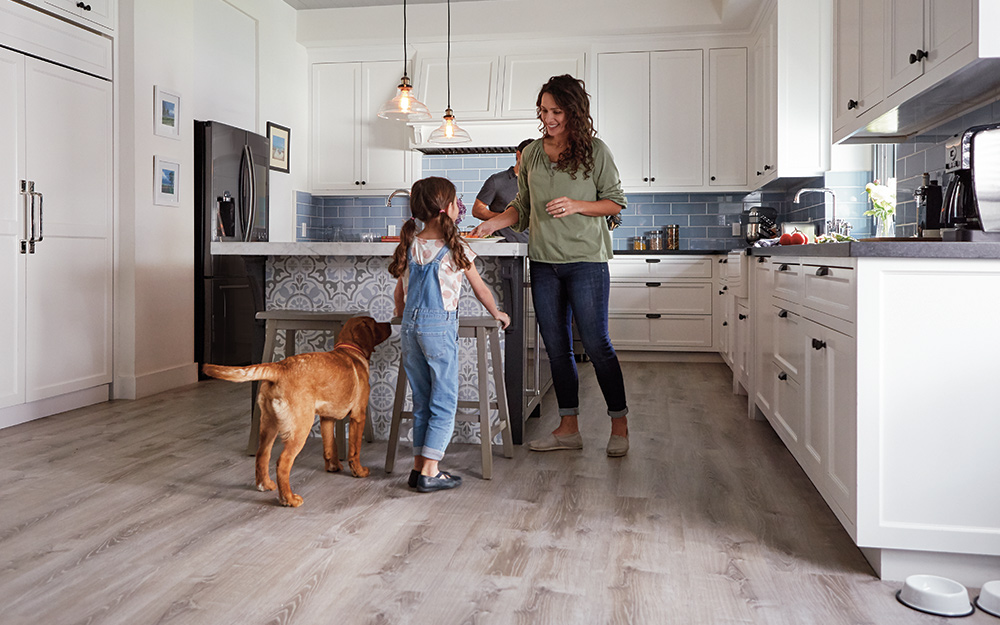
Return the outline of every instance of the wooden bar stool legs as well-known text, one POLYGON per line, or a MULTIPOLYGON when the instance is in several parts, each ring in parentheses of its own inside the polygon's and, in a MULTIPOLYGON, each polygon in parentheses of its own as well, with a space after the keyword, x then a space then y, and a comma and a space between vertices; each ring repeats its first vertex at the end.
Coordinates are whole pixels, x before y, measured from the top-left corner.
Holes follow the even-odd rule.
MULTIPOLYGON (((491 317, 459 318, 459 336, 465 338, 475 338, 477 348, 478 400, 459 400, 458 409, 476 409, 474 414, 458 414, 455 421, 471 421, 480 423, 480 430, 483 479, 491 479, 493 462, 492 441, 497 434, 501 434, 504 457, 513 458, 513 446, 504 378, 499 337, 499 323, 491 317), (489 390, 489 368, 488 355, 492 362, 495 398, 491 401, 489 390), (497 410, 498 416, 494 423, 490 420, 490 410, 497 410)), ((400 363, 390 426, 386 463, 386 472, 391 473, 394 467, 400 424, 403 419, 412 418, 412 411, 403 411, 407 382, 405 371, 400 363)))
MULTIPOLYGON (((355 316, 368 314, 363 312, 324 312, 281 310, 269 310, 257 313, 256 318, 265 321, 265 340, 261 362, 270 362, 274 361, 277 333, 283 330, 285 338, 285 358, 296 354, 296 338, 298 330, 310 330, 333 332, 334 339, 347 320, 355 316)), ((247 455, 255 455, 259 443, 260 409, 256 401, 256 386, 247 451, 247 455)), ((334 421, 339 458, 345 459, 347 454, 346 427, 347 419, 334 421)), ((365 422, 365 440, 370 443, 374 440, 369 407, 365 422)))

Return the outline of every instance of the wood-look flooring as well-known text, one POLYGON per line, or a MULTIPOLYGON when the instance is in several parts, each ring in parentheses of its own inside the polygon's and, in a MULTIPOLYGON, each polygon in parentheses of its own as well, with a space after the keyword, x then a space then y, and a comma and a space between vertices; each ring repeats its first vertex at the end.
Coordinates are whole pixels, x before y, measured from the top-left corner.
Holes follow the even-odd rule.
MULTIPOLYGON (((480 480, 478 446, 453 445, 442 466, 466 477, 462 488, 423 495, 406 488, 410 448, 402 445, 395 474, 384 474, 385 442, 364 445, 361 459, 373 472, 365 479, 324 472, 319 439, 310 440, 292 471, 292 486, 306 501, 301 509, 280 508, 275 493, 259 493, 253 486, 253 458, 245 455, 248 387, 214 380, 138 401, 116 401, 0 430, 0 625, 152 624, 625 624, 925 624, 950 622, 900 606, 894 596, 899 583, 880 582, 768 424, 745 419, 745 398, 730 395, 730 370, 719 364, 625 362, 629 395, 631 452, 623 459, 607 459, 604 450, 610 428, 591 366, 581 367, 584 450, 538 453, 517 446, 514 459, 495 458, 493 480, 480 480)), ((542 418, 526 424, 529 439, 549 431, 556 421, 553 396, 544 400, 542 418)), ((962 623, 998 623, 979 611, 962 623)))

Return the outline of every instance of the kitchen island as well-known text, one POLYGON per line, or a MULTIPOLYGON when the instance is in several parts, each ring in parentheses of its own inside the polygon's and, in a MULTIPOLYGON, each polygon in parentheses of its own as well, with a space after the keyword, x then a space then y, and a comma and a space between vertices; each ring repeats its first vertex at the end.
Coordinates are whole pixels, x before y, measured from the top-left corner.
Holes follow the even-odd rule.
POLYGON ((951 577, 973 587, 1000 576, 1000 500, 995 493, 1000 480, 1000 402, 996 391, 1000 330, 996 314, 1000 304, 1000 244, 911 240, 752 248, 749 252, 750 312, 754 331, 749 392, 750 411, 767 419, 882 579, 900 580, 913 573, 931 573, 951 577))
MULTIPOLYGON (((238 243, 214 242, 211 248, 212 255, 235 255, 244 257, 255 293, 255 309, 286 309, 310 311, 351 311, 366 312, 379 321, 389 321, 394 313, 393 293, 396 281, 387 271, 396 243, 374 243, 260 242, 238 243)), ((547 386, 548 367, 540 364, 541 357, 534 354, 534 323, 527 324, 528 308, 525 284, 526 244, 486 241, 470 241, 471 248, 477 255, 476 266, 500 307, 511 316, 511 325, 502 334, 505 379, 513 439, 516 444, 522 443, 524 419, 535 410, 547 386)), ((377 438, 387 439, 400 357, 398 328, 392 337, 376 349, 372 357, 370 411, 373 430, 377 438)), ((461 339, 459 399, 477 398, 475 350, 471 340, 461 339)), ((332 348, 328 335, 318 332, 300 332, 296 352, 325 351, 332 348)), ((460 314, 474 317, 488 314, 469 289, 464 287, 459 305, 460 314)), ((455 443, 479 443, 478 424, 457 421, 455 443)), ((253 352, 259 360, 263 347, 263 323, 259 323, 253 352)), ((279 335, 276 354, 284 353, 283 337, 279 335)))

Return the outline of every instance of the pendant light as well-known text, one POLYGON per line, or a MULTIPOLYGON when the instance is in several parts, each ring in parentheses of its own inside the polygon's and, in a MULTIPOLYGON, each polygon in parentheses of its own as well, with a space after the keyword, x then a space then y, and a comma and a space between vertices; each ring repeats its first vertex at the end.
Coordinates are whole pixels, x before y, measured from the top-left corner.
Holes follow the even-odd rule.
POLYGON ((430 120, 432 116, 427 107, 412 95, 412 86, 406 72, 407 56, 406 31, 406 0, 403 0, 403 15, 404 35, 403 39, 404 49, 404 72, 397 89, 397 95, 382 105, 377 113, 378 117, 394 121, 414 122, 430 120))
POLYGON ((469 133, 457 125, 450 104, 450 37, 451 31, 450 8, 450 0, 448 0, 447 5, 448 24, 447 29, 447 107, 443 116, 444 122, 441 126, 432 132, 427 142, 439 144, 453 144, 470 142, 471 140, 469 133))

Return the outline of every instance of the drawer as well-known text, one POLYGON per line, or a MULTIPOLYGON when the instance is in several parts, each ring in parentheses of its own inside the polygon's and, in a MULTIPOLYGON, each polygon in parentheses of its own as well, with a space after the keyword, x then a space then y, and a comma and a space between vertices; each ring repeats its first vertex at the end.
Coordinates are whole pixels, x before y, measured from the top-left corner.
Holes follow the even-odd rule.
POLYGON ((802 265, 790 263, 773 262, 774 270, 773 296, 796 303, 801 301, 803 288, 802 285, 802 265))
POLYGON ((804 278, 802 303, 810 308, 850 322, 854 322, 856 303, 856 272, 853 268, 824 265, 803 265, 804 278))
POLYGON ((612 259, 609 263, 609 272, 612 280, 621 279, 636 279, 659 278, 663 279, 676 278, 694 278, 711 279, 713 274, 712 258, 700 256, 654 257, 643 257, 622 256, 612 259))
POLYGON ((615 316, 609 317, 609 331, 612 342, 616 349, 675 348, 680 350, 694 348, 712 348, 712 316, 704 316, 672 315, 657 318, 615 316))
POLYGON ((801 373, 805 358, 802 320, 799 315, 778 306, 773 306, 769 312, 772 316, 774 360, 777 365, 791 377, 801 382, 801 373))
POLYGON ((644 314, 648 313, 671 314, 701 314, 710 315, 712 311, 712 283, 649 282, 619 283, 610 285, 609 313, 633 313, 644 314))

